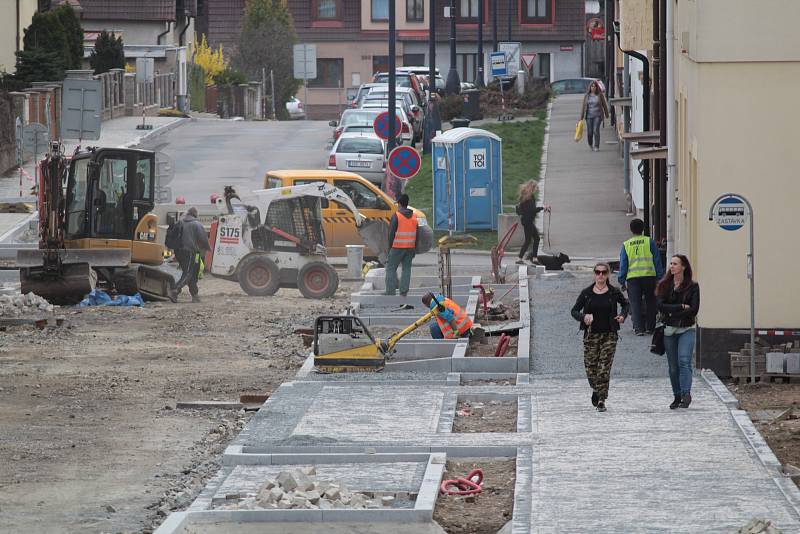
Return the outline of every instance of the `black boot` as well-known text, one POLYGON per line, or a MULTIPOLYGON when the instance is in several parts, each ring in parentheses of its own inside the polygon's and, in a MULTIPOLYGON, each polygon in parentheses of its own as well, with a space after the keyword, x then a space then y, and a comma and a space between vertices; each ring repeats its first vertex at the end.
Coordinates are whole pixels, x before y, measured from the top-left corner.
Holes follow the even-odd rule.
POLYGON ((674 400, 669 406, 670 409, 677 409, 679 406, 681 402, 681 396, 679 395, 674 395, 674 400))
POLYGON ((593 391, 591 398, 591 402, 594 407, 597 407, 599 399, 599 398, 596 391, 593 391))
POLYGON ((692 394, 688 393, 684 395, 683 395, 680 402, 679 407, 682 408, 688 408, 692 400, 691 395, 692 394))

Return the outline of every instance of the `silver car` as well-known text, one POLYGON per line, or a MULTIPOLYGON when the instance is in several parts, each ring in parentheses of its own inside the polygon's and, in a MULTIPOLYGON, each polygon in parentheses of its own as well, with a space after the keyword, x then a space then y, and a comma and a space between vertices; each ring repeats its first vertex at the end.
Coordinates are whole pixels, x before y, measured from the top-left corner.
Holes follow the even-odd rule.
POLYGON ((386 170, 385 163, 386 144, 373 133, 357 132, 344 132, 334 144, 329 155, 328 168, 337 170, 353 172, 375 184, 380 185, 384 178, 386 170))

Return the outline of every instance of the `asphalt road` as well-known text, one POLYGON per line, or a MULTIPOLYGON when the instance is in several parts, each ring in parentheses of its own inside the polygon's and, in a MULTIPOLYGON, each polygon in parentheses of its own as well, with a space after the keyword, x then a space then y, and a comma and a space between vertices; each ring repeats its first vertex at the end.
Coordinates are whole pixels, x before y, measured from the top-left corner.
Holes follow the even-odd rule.
POLYGON ((197 119, 147 141, 140 147, 163 152, 171 157, 174 164, 174 177, 168 185, 172 188, 173 198, 183 195, 187 203, 207 202, 212 192, 222 193, 224 186, 233 185, 240 194, 263 187, 263 177, 268 170, 292 168, 326 169, 331 129, 327 122, 319 121, 264 122, 236 121, 213 119, 197 119))

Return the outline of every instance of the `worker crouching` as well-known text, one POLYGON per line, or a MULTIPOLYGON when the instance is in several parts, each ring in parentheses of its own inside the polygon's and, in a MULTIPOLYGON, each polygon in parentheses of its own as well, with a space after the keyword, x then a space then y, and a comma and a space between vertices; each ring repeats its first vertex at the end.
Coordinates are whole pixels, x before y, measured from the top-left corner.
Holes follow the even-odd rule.
POLYGON ((434 317, 436 321, 429 324, 432 339, 454 339, 460 337, 469 336, 473 326, 473 322, 465 311, 456 302, 440 294, 426 293, 422 298, 422 303, 435 313, 434 317))

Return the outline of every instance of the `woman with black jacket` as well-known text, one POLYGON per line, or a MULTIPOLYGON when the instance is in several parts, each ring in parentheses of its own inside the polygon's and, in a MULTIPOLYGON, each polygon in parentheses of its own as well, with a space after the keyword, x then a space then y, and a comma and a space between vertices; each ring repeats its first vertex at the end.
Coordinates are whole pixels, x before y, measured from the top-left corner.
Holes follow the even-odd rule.
POLYGON ((580 322, 580 329, 584 331, 584 361, 588 381, 593 390, 591 398, 592 405, 596 407, 598 412, 606 412, 605 402, 608 395, 610 377, 620 326, 628 315, 629 303, 619 289, 608 283, 611 270, 609 264, 600 262, 594 266, 594 283, 582 291, 571 311, 572 316, 580 322), (618 305, 622 308, 618 312, 618 305))
POLYGON ((657 307, 662 317, 664 327, 664 344, 668 360, 669 372, 674 398, 669 409, 688 408, 691 402, 692 371, 693 371, 692 359, 695 341, 695 324, 700 302, 700 293, 699 284, 693 281, 691 265, 685 255, 678 254, 671 258, 668 271, 656 287, 657 307))

